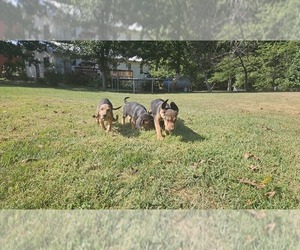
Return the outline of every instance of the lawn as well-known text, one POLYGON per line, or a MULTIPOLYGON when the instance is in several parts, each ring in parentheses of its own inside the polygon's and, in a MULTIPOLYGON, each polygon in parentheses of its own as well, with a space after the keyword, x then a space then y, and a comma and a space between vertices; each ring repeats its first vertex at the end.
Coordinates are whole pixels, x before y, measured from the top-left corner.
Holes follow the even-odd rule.
POLYGON ((193 209, 299 209, 300 191, 300 118, 300 93, 214 93, 132 94, 75 89, 43 88, 0 85, 0 208, 6 209, 193 209), (104 132, 98 127, 94 118, 97 104, 101 98, 108 97, 115 106, 122 105, 126 95, 133 101, 138 101, 148 108, 151 101, 156 98, 168 99, 175 102, 179 108, 179 118, 175 132, 161 141, 157 141, 155 131, 132 131, 129 124, 121 125, 122 108, 114 113, 119 115, 119 123, 115 124, 111 133, 104 132))

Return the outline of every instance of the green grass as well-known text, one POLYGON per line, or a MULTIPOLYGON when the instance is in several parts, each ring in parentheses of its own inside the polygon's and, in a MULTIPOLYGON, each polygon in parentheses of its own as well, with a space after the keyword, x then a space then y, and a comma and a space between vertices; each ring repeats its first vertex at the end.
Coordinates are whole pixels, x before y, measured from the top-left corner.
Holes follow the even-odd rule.
MULTIPOLYGON (((130 94, 64 89, 36 88, 1 85, 0 93, 0 208, 5 209, 78 209, 84 208, 95 209, 221 209, 299 209, 300 191, 300 139, 300 93, 199 93, 177 94, 130 94), (175 133, 160 142, 156 140, 155 131, 132 131, 130 125, 115 124, 112 134, 103 132, 92 117, 95 113, 98 101, 107 96, 115 106, 122 105, 124 96, 130 96, 130 100, 139 102, 148 108, 152 99, 159 98, 168 98, 179 106, 179 119, 175 133), (239 182, 241 179, 266 184, 263 188, 239 182), (244 153, 252 153, 255 157, 245 158, 244 153), (259 168, 255 171, 250 169, 251 164, 259 168), (274 196, 268 197, 268 192, 275 192, 274 196)), ((114 113, 122 116, 122 111, 118 110, 114 113)))
POLYGON ((68 210, 8 210, 0 213, 1 222, 0 226, 1 238, 0 236, 1 249, 171 249, 272 249, 299 249, 299 212, 293 210, 289 213, 282 211, 214 210, 178 210, 174 211, 164 210, 68 210))

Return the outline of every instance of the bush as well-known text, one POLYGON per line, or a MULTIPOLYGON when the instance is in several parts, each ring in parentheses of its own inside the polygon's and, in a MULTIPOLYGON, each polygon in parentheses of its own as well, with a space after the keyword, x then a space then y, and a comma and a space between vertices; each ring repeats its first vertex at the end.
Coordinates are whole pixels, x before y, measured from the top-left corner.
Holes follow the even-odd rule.
POLYGON ((100 88, 98 87, 102 86, 102 81, 98 79, 93 79, 88 82, 88 86, 91 87, 100 88))
POLYGON ((20 75, 24 72, 24 64, 22 62, 18 62, 16 63, 8 61, 8 62, 5 63, 3 69, 3 75, 6 79, 10 80, 14 80, 18 79, 20 75))
MULTIPOLYGON (((152 90, 152 82, 148 80, 144 80, 146 81, 141 81, 140 85, 142 90, 142 91, 147 92, 153 91, 152 90)), ((159 82, 157 81, 155 81, 153 85, 153 90, 155 91, 159 90, 159 82)))
POLYGON ((47 84, 54 85, 56 85, 64 79, 64 78, 63 74, 55 72, 56 71, 47 71, 44 73, 45 79, 47 84))
POLYGON ((84 73, 78 72, 74 72, 67 74, 65 78, 65 82, 66 84, 75 85, 88 85, 91 80, 89 76, 82 74, 84 73))

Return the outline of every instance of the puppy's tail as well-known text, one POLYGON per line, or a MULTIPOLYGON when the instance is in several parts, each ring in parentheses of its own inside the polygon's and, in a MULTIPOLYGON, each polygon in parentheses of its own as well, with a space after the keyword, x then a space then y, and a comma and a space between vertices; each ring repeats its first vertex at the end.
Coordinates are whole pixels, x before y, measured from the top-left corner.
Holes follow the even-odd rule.
POLYGON ((115 119, 113 116, 113 122, 117 122, 119 117, 117 114, 115 119))
POLYGON ((113 110, 117 110, 121 108, 123 106, 120 106, 116 108, 113 108, 113 110))
POLYGON ((124 100, 125 105, 127 103, 127 99, 131 97, 125 97, 124 100))

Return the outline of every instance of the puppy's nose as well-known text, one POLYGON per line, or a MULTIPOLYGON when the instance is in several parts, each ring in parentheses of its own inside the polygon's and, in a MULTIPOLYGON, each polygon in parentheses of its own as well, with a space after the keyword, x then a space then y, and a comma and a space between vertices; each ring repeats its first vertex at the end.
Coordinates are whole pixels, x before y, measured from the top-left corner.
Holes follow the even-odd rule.
POLYGON ((173 131, 175 128, 175 126, 173 125, 169 125, 168 128, 169 131, 173 131))

